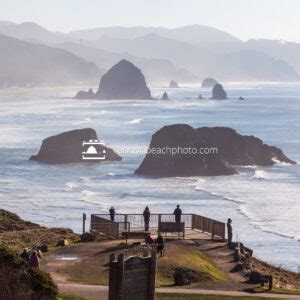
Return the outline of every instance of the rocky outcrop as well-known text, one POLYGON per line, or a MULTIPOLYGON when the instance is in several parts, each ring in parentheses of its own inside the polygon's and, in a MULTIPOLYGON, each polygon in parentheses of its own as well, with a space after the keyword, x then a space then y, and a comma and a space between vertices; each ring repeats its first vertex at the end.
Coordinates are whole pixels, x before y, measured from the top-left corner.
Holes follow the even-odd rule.
POLYGON ((35 160, 39 162, 51 164, 78 163, 85 162, 120 161, 121 157, 111 149, 97 143, 98 139, 96 131, 90 128, 84 128, 86 129, 73 130, 49 137, 44 140, 38 154, 31 157, 30 160, 35 160), (87 142, 87 144, 83 144, 83 142, 87 142))
POLYGON ((239 135, 234 129, 223 127, 208 128, 204 127, 205 128, 198 128, 197 130, 200 136, 204 139, 211 145, 218 148, 219 153, 225 161, 233 165, 248 165, 269 166, 273 165, 276 161, 294 164, 295 162, 286 157, 282 151, 278 148, 264 144, 262 140, 254 136, 239 135))
POLYGON ((240 96, 239 99, 240 100, 245 100, 244 97, 240 96))
POLYGON ((130 62, 126 60, 122 60, 115 65, 105 74, 103 76, 100 83, 99 90, 95 93, 95 98, 100 99, 152 99, 150 91, 146 84, 145 78, 140 69, 139 69, 130 62))
POLYGON ((128 99, 137 100, 144 100, 153 99, 150 91, 146 84, 145 78, 142 72, 137 67, 127 60, 123 59, 111 68, 102 76, 98 91, 94 94, 91 88, 88 92, 81 91, 76 94, 75 98, 80 99, 96 99, 109 100, 116 99, 124 100, 128 99))
POLYGON ((169 88, 179 88, 178 83, 176 81, 172 80, 171 80, 169 84, 169 88))
POLYGON ((200 100, 204 99, 203 98, 202 94, 199 94, 197 99, 200 100))
POLYGON ((75 98, 78 99, 93 99, 95 97, 95 93, 94 93, 93 89, 89 89, 87 92, 83 91, 79 91, 76 95, 75 98))
POLYGON ((186 124, 177 124, 175 125, 165 126, 153 135, 149 148, 149 152, 135 173, 144 175, 164 177, 179 176, 205 176, 228 175, 236 174, 237 172, 217 154, 200 154, 199 150, 210 146, 205 140, 201 138, 197 130, 186 124), (192 152, 196 149, 196 153, 192 152))
POLYGON ((211 88, 215 86, 215 85, 219 83, 218 81, 213 78, 209 77, 205 78, 202 82, 202 83, 201 87, 204 88, 211 88))
POLYGON ((166 177, 177 176, 207 176, 230 175, 237 174, 237 171, 231 165, 258 165, 263 166, 272 165, 277 161, 291 163, 295 163, 286 157, 280 149, 265 144, 259 139, 253 136, 245 136, 238 134, 234 129, 222 127, 208 128, 201 128, 195 129, 188 125, 184 124, 177 124, 164 127, 155 133, 152 137, 148 152, 143 161, 135 173, 150 176, 166 177))
POLYGON ((160 100, 169 100, 169 98, 167 92, 164 92, 162 96, 162 99, 160 100))
POLYGON ((220 84, 216 84, 213 88, 212 93, 212 99, 219 100, 223 100, 227 99, 227 94, 223 88, 224 87, 220 84))

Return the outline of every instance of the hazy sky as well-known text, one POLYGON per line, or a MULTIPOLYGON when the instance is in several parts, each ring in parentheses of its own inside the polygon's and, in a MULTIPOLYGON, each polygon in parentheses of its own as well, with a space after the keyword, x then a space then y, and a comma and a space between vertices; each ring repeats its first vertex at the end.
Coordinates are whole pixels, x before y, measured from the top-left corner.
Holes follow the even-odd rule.
POLYGON ((198 24, 210 26, 227 31, 244 40, 251 38, 268 38, 300 41, 300 0, 0 0, 0 19, 16 22, 33 21, 51 30, 68 31, 76 29, 119 25, 124 26, 153 26, 176 27, 193 24, 198 24))

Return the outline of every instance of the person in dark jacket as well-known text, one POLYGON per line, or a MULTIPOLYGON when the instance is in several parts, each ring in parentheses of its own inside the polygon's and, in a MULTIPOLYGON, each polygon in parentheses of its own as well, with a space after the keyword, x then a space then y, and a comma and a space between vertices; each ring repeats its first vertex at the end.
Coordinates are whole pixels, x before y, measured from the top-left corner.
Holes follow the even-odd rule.
POLYGON ((149 245, 153 245, 154 243, 153 237, 152 239, 150 232, 149 234, 148 232, 146 239, 146 244, 149 245))
POLYGON ((20 256, 24 261, 29 262, 30 256, 29 252, 27 248, 24 248, 22 254, 21 252, 20 256))
POLYGON ((113 223, 115 219, 115 208, 112 206, 109 210, 110 218, 113 223))
POLYGON ((232 227, 231 223, 232 225, 232 220, 229 218, 227 222, 227 229, 228 243, 228 247, 230 247, 232 242, 232 227))
POLYGON ((162 256, 163 256, 164 244, 164 240, 161 234, 158 234, 158 236, 155 242, 156 248, 157 253, 161 255, 162 256))
POLYGON ((181 221, 182 210, 180 209, 180 205, 177 205, 177 208, 175 209, 173 214, 175 215, 175 221, 176 223, 180 223, 181 221))
POLYGON ((147 205, 143 213, 144 221, 145 232, 146 231, 150 230, 149 229, 150 215, 150 211, 148 206, 147 205))

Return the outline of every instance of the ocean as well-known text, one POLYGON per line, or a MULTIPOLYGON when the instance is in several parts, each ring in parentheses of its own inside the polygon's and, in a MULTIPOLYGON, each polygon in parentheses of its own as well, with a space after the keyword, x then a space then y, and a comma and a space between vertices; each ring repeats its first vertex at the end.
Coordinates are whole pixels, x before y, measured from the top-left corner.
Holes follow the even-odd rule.
POLYGON ((151 87, 154 96, 159 97, 166 90, 172 101, 116 101, 78 100, 70 99, 81 87, 47 88, 16 88, 0 90, 0 208, 15 212, 25 219, 51 227, 69 227, 77 232, 81 231, 83 211, 87 214, 108 212, 109 207, 113 205, 119 213, 141 213, 147 204, 153 213, 161 212, 172 213, 176 205, 180 204, 184 213, 195 213, 223 221, 230 217, 233 221, 234 240, 240 240, 253 249, 255 256, 273 264, 300 272, 300 165, 276 164, 271 167, 246 166, 237 168, 239 175, 231 176, 152 179, 134 175, 134 171, 139 165, 144 157, 143 153, 122 153, 123 160, 119 162, 96 164, 46 165, 29 160, 30 156, 37 153, 44 138, 69 130, 89 127, 94 129, 109 148, 148 148, 152 134, 165 125, 179 123, 186 123, 195 127, 210 126, 227 126, 236 129, 239 133, 259 137, 266 143, 281 148, 290 159, 300 162, 300 84, 225 84, 229 99, 225 101, 203 100, 194 99, 201 93, 205 97, 210 97, 210 91, 196 86, 191 86, 174 89, 151 87), (236 100, 242 95, 246 101, 236 100))

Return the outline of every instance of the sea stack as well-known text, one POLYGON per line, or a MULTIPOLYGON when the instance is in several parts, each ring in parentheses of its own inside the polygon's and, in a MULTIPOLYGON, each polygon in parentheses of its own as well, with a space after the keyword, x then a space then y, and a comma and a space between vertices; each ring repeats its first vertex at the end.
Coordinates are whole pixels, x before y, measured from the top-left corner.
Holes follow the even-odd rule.
POLYGON ((75 98, 78 99, 93 99, 95 97, 95 93, 94 93, 93 89, 89 89, 87 92, 83 91, 79 91, 76 95, 75 98))
POLYGON ((223 88, 224 87, 220 84, 216 84, 213 88, 212 93, 212 99, 219 100, 224 100, 228 99, 227 96, 227 94, 223 88))
POLYGON ((215 86, 215 85, 219 83, 216 79, 209 77, 205 78, 202 82, 202 83, 201 87, 204 88, 211 88, 215 86))
POLYGON ((162 99, 160 100, 169 100, 169 98, 167 92, 164 92, 162 96, 162 99))
POLYGON ((40 162, 50 164, 58 164, 73 163, 92 162, 97 163, 105 161, 118 161, 122 159, 118 154, 111 149, 104 146, 104 144, 99 141, 95 130, 90 128, 85 128, 83 129, 73 130, 49 137, 43 140, 41 147, 38 154, 31 157, 30 160, 34 160, 40 162))
POLYGON ((186 176, 208 176, 231 175, 239 173, 233 167, 233 165, 252 165, 267 166, 272 165, 277 161, 294 164, 295 162, 286 157, 280 149, 265 144, 259 139, 253 136, 245 136, 238 134, 234 129, 222 127, 208 128, 200 128, 196 129, 186 124, 176 124, 163 127, 153 135, 149 148, 149 150, 155 149, 155 151, 149 151, 135 173, 148 176, 161 177, 186 176))
POLYGON ((179 88, 178 83, 176 81, 172 80, 171 80, 169 84, 169 88, 179 88))
MULTIPOLYGON (((117 100, 145 100, 152 99, 150 90, 147 86, 143 73, 133 64, 127 60, 123 59, 106 72, 102 77, 100 83, 98 91, 94 94, 93 99, 110 100, 114 99, 117 100)), ((90 90, 89 92, 80 91, 75 98, 86 99, 91 95, 90 90), (90 92, 90 95, 86 94, 90 92)))
POLYGON ((145 78, 140 69, 139 69, 130 62, 124 59, 115 65, 105 74, 103 76, 100 83, 99 90, 95 93, 95 98, 100 99, 134 99, 132 100, 141 99, 152 99, 150 91, 146 84, 145 78))
POLYGON ((184 176, 206 176, 229 175, 237 174, 237 172, 226 162, 222 160, 219 154, 209 153, 211 154, 202 154, 198 153, 198 149, 209 147, 208 143, 199 136, 197 130, 186 124, 174 124, 176 125, 165 126, 154 134, 150 144, 149 149, 155 149, 155 153, 150 151, 145 157, 143 161, 135 173, 148 176, 161 177, 184 176), (188 149, 196 149, 197 153, 187 152, 189 153, 183 153, 188 149))

